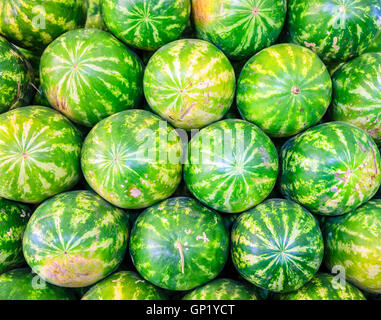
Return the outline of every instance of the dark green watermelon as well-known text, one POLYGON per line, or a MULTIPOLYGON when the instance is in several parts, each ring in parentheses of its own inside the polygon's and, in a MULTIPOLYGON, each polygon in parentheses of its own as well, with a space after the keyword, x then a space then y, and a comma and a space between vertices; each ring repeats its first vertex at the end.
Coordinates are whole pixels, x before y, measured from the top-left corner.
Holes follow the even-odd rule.
POLYGON ((104 23, 103 16, 101 12, 101 6, 102 0, 87 0, 87 4, 88 8, 87 13, 87 17, 86 21, 85 28, 94 28, 103 30, 107 29, 104 23))
POLYGON ((380 31, 376 37, 371 45, 367 48, 365 52, 367 53, 370 52, 381 52, 381 29, 380 31))

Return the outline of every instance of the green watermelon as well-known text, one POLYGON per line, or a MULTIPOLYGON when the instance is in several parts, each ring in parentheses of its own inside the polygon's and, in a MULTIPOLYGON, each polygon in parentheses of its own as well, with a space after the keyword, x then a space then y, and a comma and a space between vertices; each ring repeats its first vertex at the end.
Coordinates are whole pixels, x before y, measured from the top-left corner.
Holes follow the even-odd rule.
POLYGON ((7 272, 0 275, 0 300, 74 300, 76 295, 69 289, 60 287, 47 283, 28 269, 23 268, 21 269, 15 269, 7 272))
POLYGON ((131 232, 130 251, 133 262, 137 270, 143 278, 160 287, 171 290, 189 290, 201 285, 215 278, 222 270, 228 257, 229 237, 221 218, 217 213, 203 206, 192 198, 180 197, 166 200, 147 209, 138 217, 131 232))
POLYGON ((324 248, 322 235, 318 224, 312 214, 296 203, 289 200, 279 199, 269 199, 252 209, 240 215, 233 226, 231 237, 231 253, 233 262, 237 270, 244 278, 258 287, 277 292, 288 292, 299 289, 315 275, 323 259, 324 248))
POLYGON ((87 0, 14 0, 2 0, 0 4, 0 33, 13 43, 21 47, 35 51, 42 52, 47 45, 66 31, 82 27, 85 23, 86 19, 87 0))
POLYGON ((381 28, 380 31, 372 43, 366 50, 365 52, 367 53, 370 52, 381 52, 381 28))
POLYGON ((366 50, 372 42, 376 35, 381 25, 381 5, 380 0, 289 0, 288 5, 288 28, 292 42, 299 44, 311 49, 321 57, 327 63, 335 61, 346 61, 360 54, 366 50))
POLYGON ((104 30, 106 29, 101 11, 101 6, 102 0, 87 0, 88 4, 87 17, 86 21, 85 28, 94 28, 104 30))
POLYGON ((117 112, 139 106, 142 94, 142 87, 143 67, 139 58, 124 45, 108 33, 97 29, 80 29, 65 33, 48 46, 41 57, 40 74, 42 87, 50 104, 69 118, 77 123, 91 127, 104 118, 117 112))
POLYGON ((235 85, 235 77, 234 70, 226 56, 214 46, 206 41, 193 39, 185 39, 172 42, 160 48, 150 59, 144 73, 144 92, 148 103, 153 111, 177 127, 189 130, 203 127, 222 118, 231 106, 234 97, 235 85))
POLYGON ((135 1, 127 0, 102 0, 102 9, 105 23, 110 31, 117 37, 128 45, 132 46, 139 49, 150 50, 155 50, 168 43, 179 38, 182 33, 185 29, 189 20, 191 7, 190 0, 139 0, 135 1))
POLYGON ((381 270, 380 266, 381 256, 381 199, 376 200, 371 200, 356 210, 346 215, 338 217, 331 217, 325 220, 323 231, 325 241, 326 253, 326 257, 325 261, 328 268, 332 268, 336 266, 342 266, 345 270, 345 274, 346 278, 358 287, 368 292, 375 293, 381 293, 381 270))
POLYGON ((253 287, 250 286, 231 279, 216 279, 200 287, 195 289, 182 298, 184 300, 259 300, 253 287))
POLYGON ((278 295, 280 300, 366 300, 364 296, 361 291, 344 280, 342 285, 333 275, 324 273, 319 273, 310 281, 298 290, 293 292, 278 295))
POLYGON ((272 137, 282 137, 291 136, 319 122, 328 108, 331 100, 332 86, 331 79, 326 67, 316 54, 306 48, 292 44, 279 44, 268 48, 264 49, 249 60, 244 67, 240 75, 237 86, 237 105, 243 118, 256 124, 272 137))
POLYGON ((36 106, 31 106, 13 110, 0 115, 0 196, 12 200, 28 203, 38 203, 55 194, 71 188, 78 182, 80 175, 80 163, 79 163, 82 139, 79 132, 66 118, 56 111, 46 107, 36 106))
POLYGON ((51 107, 51 106, 48 100, 47 99, 46 95, 42 88, 41 89, 41 85, 38 89, 38 91, 35 95, 33 99, 33 104, 36 105, 42 106, 51 107))
POLYGON ((73 191, 60 194, 47 200, 37 208, 28 223, 23 240, 23 250, 25 258, 30 267, 42 278, 53 284, 66 287, 81 287, 90 285, 102 279, 115 270, 122 261, 126 250, 129 231, 128 226, 128 215, 121 210, 112 206, 94 193, 89 191, 73 191))
POLYGON ((24 262, 24 258, 22 254, 22 240, 25 228, 31 213, 30 209, 26 206, 0 198, 0 274, 13 268, 20 266, 24 262))
POLYGON ((375 140, 376 144, 381 145, 381 52, 377 53, 370 53, 364 54, 341 67, 333 76, 333 88, 332 119, 335 121, 345 121, 359 127, 365 131, 375 140))
POLYGON ((257 126, 242 120, 230 119, 217 122, 201 130, 190 140, 187 161, 184 167, 184 177, 188 188, 196 198, 208 206, 219 211, 233 213, 242 212, 261 202, 270 194, 277 180, 278 168, 278 156, 277 151, 270 139, 257 126))
POLYGON ((91 187, 106 200, 119 207, 131 209, 145 208, 168 197, 174 193, 181 179, 182 166, 181 164, 182 144, 179 136, 174 129, 158 117, 147 111, 135 109, 122 112, 105 119, 96 125, 87 136, 82 149, 82 158, 81 163, 84 176, 91 187))
POLYGON ((281 31, 285 20, 287 4, 286 0, 193 0, 193 15, 198 37, 211 42, 221 49, 230 58, 239 60, 251 57, 252 55, 275 42, 281 31))
POLYGON ((381 157, 376 145, 369 135, 359 128, 343 122, 331 122, 318 125, 290 139, 283 146, 281 152, 282 171, 280 181, 280 187, 283 194, 287 197, 299 203, 314 213, 325 215, 339 215, 350 212, 373 197, 381 183, 381 157))
POLYGON ((82 298, 82 300, 166 300, 166 298, 160 290, 148 282, 142 279, 137 273, 129 271, 121 271, 115 273, 107 278, 94 285, 82 298))

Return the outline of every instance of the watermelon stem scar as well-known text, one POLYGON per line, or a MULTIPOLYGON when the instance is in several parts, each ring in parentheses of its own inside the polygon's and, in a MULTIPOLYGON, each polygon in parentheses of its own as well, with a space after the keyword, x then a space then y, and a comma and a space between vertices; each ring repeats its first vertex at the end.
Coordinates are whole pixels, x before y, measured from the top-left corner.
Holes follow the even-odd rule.
POLYGON ((293 86, 292 89, 293 90, 291 90, 294 95, 298 95, 300 92, 300 88, 297 86, 293 86))
POLYGON ((180 242, 176 242, 175 245, 175 246, 179 251, 180 257, 181 271, 183 275, 184 273, 184 260, 183 247, 181 243, 180 242))

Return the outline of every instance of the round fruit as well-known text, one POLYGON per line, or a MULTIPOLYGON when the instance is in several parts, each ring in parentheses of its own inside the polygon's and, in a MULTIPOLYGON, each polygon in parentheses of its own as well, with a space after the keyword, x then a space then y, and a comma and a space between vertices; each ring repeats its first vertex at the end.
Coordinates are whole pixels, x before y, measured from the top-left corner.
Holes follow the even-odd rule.
POLYGON ((106 29, 101 11, 101 6, 102 0, 86 0, 88 1, 88 5, 87 16, 85 27, 88 28, 93 28, 102 29, 102 30, 106 29))
POLYGON ((77 129, 61 114, 47 107, 31 106, 13 110, 0 115, 0 196, 12 200, 30 203, 38 203, 53 195, 73 187, 80 178, 80 165, 79 161, 82 139, 77 129))
POLYGON ((144 74, 144 92, 148 103, 154 111, 177 127, 189 130, 205 126, 222 118, 231 106, 234 97, 235 83, 235 77, 234 70, 226 56, 213 45, 205 41, 199 40, 184 39, 169 43, 158 50, 149 61, 144 74))
POLYGON ((82 151, 82 169, 85 177, 90 186, 106 200, 119 207, 133 209, 145 208, 170 196, 176 189, 181 179, 182 166, 181 161, 182 146, 180 138, 174 129, 158 117, 147 111, 133 109, 116 114, 102 121, 94 127, 85 140, 82 151))
POLYGON ((350 212, 373 197, 381 183, 381 161, 380 154, 373 140, 363 130, 343 122, 331 122, 316 126, 292 138, 285 143, 281 151, 282 171, 280 183, 282 193, 287 197, 301 204, 314 213, 325 215, 339 215, 350 212))
POLYGON ((244 67, 239 78, 237 88, 237 105, 243 118, 256 124, 272 137, 284 137, 293 135, 319 122, 326 111, 331 101, 332 87, 331 79, 326 67, 316 54, 306 48, 291 44, 279 44, 263 50, 249 60, 244 67))
POLYGON ((371 44, 377 33, 380 27, 381 6, 379 0, 290 0, 288 7, 288 25, 290 36, 292 41, 311 49, 315 52, 326 62, 331 62, 337 60, 346 61, 362 53, 371 44))
POLYGON ((128 235, 128 216, 122 211, 114 207, 90 191, 73 191, 58 195, 46 201, 37 208, 28 223, 23 240, 23 250, 25 258, 30 267, 43 279, 56 285, 67 287, 81 287, 90 285, 102 279, 115 270, 122 260, 126 251, 128 235))
POLYGON ((178 39, 187 26, 189 19, 191 7, 190 0, 164 0, 160 1, 154 0, 103 0, 102 5, 102 10, 105 22, 110 31, 117 37, 128 45, 141 49, 148 50, 155 50, 169 42, 178 39))
POLYGON ((163 293, 157 288, 148 282, 142 279, 137 273, 129 271, 119 271, 93 286, 82 298, 82 300, 164 300, 166 299, 163 293))
POLYGON ((241 120, 230 119, 217 122, 203 129, 193 137, 189 144, 188 160, 184 167, 184 175, 187 186, 197 199, 212 208, 224 212, 234 213, 244 211, 263 201, 270 193, 276 182, 278 171, 278 156, 277 151, 270 139, 256 126, 248 122, 241 120))
POLYGON ((282 29, 286 14, 286 9, 287 5, 286 0, 198 0, 193 0, 193 11, 195 26, 199 37, 203 39, 211 42, 221 49, 228 57, 235 59, 247 59, 260 50, 271 45, 278 37, 282 29))
POLYGON ((367 48, 365 52, 381 52, 381 30, 376 37, 371 45, 367 48))
POLYGON ((201 285, 217 276, 223 268, 227 260, 229 243, 229 236, 220 216, 215 212, 204 207, 192 198, 182 198, 168 199, 145 210, 137 219, 131 233, 130 251, 135 267, 143 278, 160 287, 172 290, 189 290, 201 285))
POLYGON ((48 46, 41 58, 40 74, 42 87, 51 105, 77 123, 91 127, 104 118, 115 113, 138 106, 142 95, 142 64, 139 58, 123 44, 108 33, 98 29, 80 29, 65 33, 48 46))
POLYGON ((291 201, 282 199, 271 199, 240 215, 233 226, 231 238, 232 240, 231 251, 233 263, 240 274, 247 280, 255 285, 265 289, 277 292, 288 292, 299 289, 315 275, 322 261, 324 251, 323 240, 319 226, 313 215, 299 205, 291 201))
POLYGON ((335 121, 345 121, 359 127, 365 131, 375 140, 376 144, 381 144, 381 52, 379 53, 371 53, 365 54, 347 63, 334 73, 333 80, 333 88, 332 119, 335 121))
POLYGON ((375 293, 381 293, 381 272, 380 268, 381 254, 381 248, 380 244, 381 234, 381 199, 369 201, 365 204, 356 210, 346 215, 338 217, 332 217, 326 220, 324 224, 323 231, 326 247, 326 264, 328 268, 332 268, 336 266, 340 266, 345 269, 345 275, 347 279, 360 288, 368 292, 375 293))

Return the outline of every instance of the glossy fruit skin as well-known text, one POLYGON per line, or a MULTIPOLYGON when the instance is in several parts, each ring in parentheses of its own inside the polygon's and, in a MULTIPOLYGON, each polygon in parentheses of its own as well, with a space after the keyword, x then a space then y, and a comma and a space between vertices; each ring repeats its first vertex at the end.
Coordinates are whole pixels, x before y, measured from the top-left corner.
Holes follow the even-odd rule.
POLYGON ((341 61, 346 61, 362 53, 372 42, 378 32, 380 27, 381 5, 378 0, 360 0, 356 1, 348 0, 290 0, 288 4, 288 27, 291 39, 294 42, 309 48, 318 54, 324 62, 341 61))
POLYGON ((80 166, 79 162, 82 138, 78 130, 61 114, 50 108, 38 106, 30 106, 12 110, 0 115, 0 196, 11 200, 29 203, 38 203, 53 195, 71 188, 78 182, 80 175, 80 166))
POLYGON ((148 111, 133 109, 116 114, 98 123, 87 136, 82 149, 82 170, 86 180, 93 189, 105 199, 118 207, 130 209, 138 209, 147 207, 170 196, 176 189, 181 179, 182 166, 181 162, 182 146, 180 137, 172 127, 155 115, 148 111))
POLYGON ((130 246, 130 252, 135 266, 141 276, 155 285, 170 290, 189 290, 201 285, 213 279, 220 273, 226 262, 228 256, 229 236, 220 216, 215 212, 203 206, 192 198, 181 197, 168 199, 147 209, 138 216, 131 233, 130 246))
POLYGON ((146 68, 144 76, 144 92, 148 103, 154 112, 158 114, 176 127, 188 130, 203 127, 222 118, 230 107, 233 101, 235 89, 235 77, 234 70, 226 56, 213 45, 205 41, 196 39, 182 39, 170 43, 162 47, 151 57, 146 68))
POLYGON ((91 285, 102 279, 115 270, 122 261, 126 250, 129 232, 128 223, 128 215, 121 210, 111 205, 94 193, 89 191, 71 191, 56 196, 47 200, 37 208, 28 223, 23 240, 23 250, 25 258, 30 267, 43 279, 53 284, 65 287, 82 287, 91 285))
POLYGON ((163 0, 159 1, 155 0, 102 0, 102 10, 104 17, 104 21, 111 32, 122 41, 128 45, 139 49, 150 50, 155 50, 172 41, 178 39, 186 27, 189 20, 191 7, 190 0, 163 0))
POLYGON ((257 125, 272 137, 284 137, 291 136, 319 122, 325 113, 331 101, 332 87, 331 79, 326 67, 316 54, 310 50, 294 44, 278 44, 263 50, 251 58, 245 65, 240 75, 237 86, 237 106, 243 118, 257 125))
POLYGON ((240 215, 234 223, 231 236, 231 252, 233 262, 238 272, 247 280, 255 285, 265 289, 277 292, 288 292, 299 289, 315 275, 322 261, 324 251, 322 235, 318 224, 312 214, 296 203, 289 200, 279 199, 269 199, 252 209, 240 215))
POLYGON ((143 66, 138 56, 107 32, 96 29, 79 29, 65 33, 49 45, 42 55, 40 68, 41 84, 48 100, 52 106, 64 114, 70 119, 79 124, 91 127, 104 118, 115 113, 138 106, 142 96, 142 88, 143 66))
POLYGON ((282 29, 285 20, 287 5, 286 0, 193 0, 193 15, 198 37, 211 42, 219 48, 230 58, 238 60, 247 59, 257 52, 271 45, 278 37, 282 29))
POLYGON ((352 60, 344 65, 333 74, 333 85, 332 118, 335 121, 344 121, 359 127, 365 131, 375 140, 376 144, 381 145, 381 52, 377 53, 372 53, 364 54, 357 58, 352 60))
POLYGON ((79 28, 85 25, 86 17, 86 0, 3 0, 0 6, 0 34, 6 37, 13 43, 21 47, 35 51, 42 52, 47 45, 66 31, 79 28))
POLYGON ((27 206, 4 199, 0 198, 0 274, 19 266, 24 262, 24 258, 22 254, 22 240, 25 228, 31 213, 31 211, 27 206))
POLYGON ((311 212, 329 216, 345 214, 353 210, 373 197, 381 183, 381 163, 380 154, 376 145, 369 135, 359 128, 343 122, 330 122, 318 125, 288 140, 283 146, 281 150, 282 173, 280 179, 280 187, 284 196, 301 204, 311 212))
POLYGON ((381 293, 381 274, 380 270, 381 252, 380 242, 381 236, 381 198, 367 202, 362 206, 346 215, 338 217, 332 217, 325 220, 323 230, 325 240, 326 256, 325 262, 329 269, 335 266, 340 266, 345 269, 345 275, 347 279, 362 290, 372 293, 381 293))
POLYGON ((314 278, 298 290, 296 291, 279 295, 279 300, 366 300, 362 292, 354 286, 344 280, 342 285, 333 275, 325 273, 317 273, 314 278))
POLYGON ((217 122, 203 129, 192 138, 188 147, 188 160, 184 167, 184 177, 188 188, 196 198, 209 207, 222 212, 235 213, 244 211, 263 201, 271 192, 276 182, 278 171, 278 156, 277 151, 270 139, 258 127, 244 120, 230 119, 217 122))
POLYGON ((135 272, 127 271, 120 271, 113 274, 96 284, 88 291, 85 294, 82 298, 82 300, 167 300, 162 291, 143 279, 135 272))

